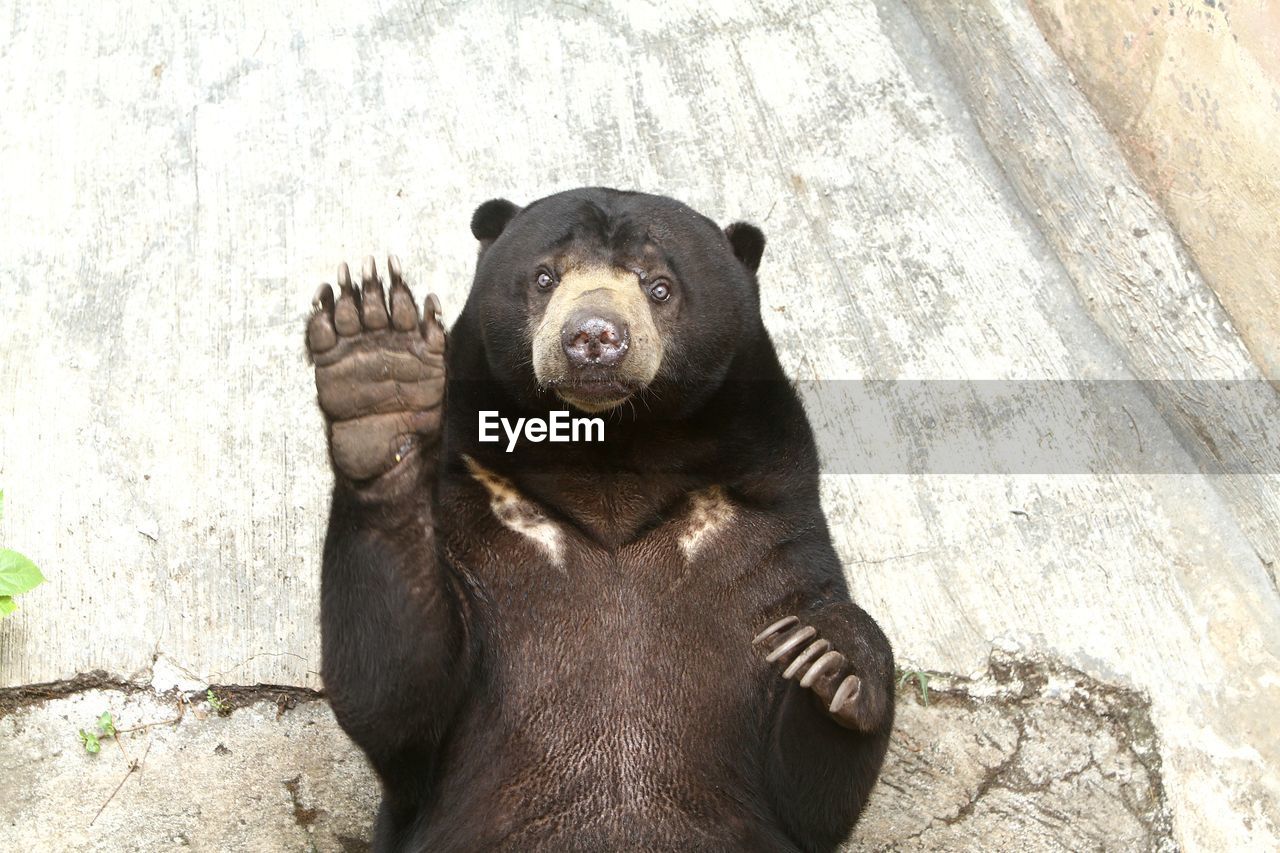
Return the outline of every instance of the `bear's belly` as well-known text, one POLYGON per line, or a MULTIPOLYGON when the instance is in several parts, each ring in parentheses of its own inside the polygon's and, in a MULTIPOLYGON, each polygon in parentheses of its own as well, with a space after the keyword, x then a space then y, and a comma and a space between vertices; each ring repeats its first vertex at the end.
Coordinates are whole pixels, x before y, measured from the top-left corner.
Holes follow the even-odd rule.
POLYGON ((748 630, 734 611, 695 582, 688 589, 666 594, 668 584, 634 572, 636 567, 605 560, 570 573, 547 568, 538 582, 489 589, 475 610, 485 675, 459 720, 445 757, 440 794, 427 822, 436 849, 448 849, 456 832, 469 836, 457 849, 726 849, 793 849, 772 827, 762 779, 766 704, 748 630))
POLYGON ((707 715, 687 726, 681 724, 682 703, 674 700, 665 711, 628 703, 623 696, 592 703, 570 690, 555 695, 533 694, 526 703, 513 702, 474 711, 448 752, 462 760, 446 764, 437 803, 424 823, 423 850, 650 850, 795 850, 777 830, 764 794, 755 738, 732 723, 717 730, 707 715))

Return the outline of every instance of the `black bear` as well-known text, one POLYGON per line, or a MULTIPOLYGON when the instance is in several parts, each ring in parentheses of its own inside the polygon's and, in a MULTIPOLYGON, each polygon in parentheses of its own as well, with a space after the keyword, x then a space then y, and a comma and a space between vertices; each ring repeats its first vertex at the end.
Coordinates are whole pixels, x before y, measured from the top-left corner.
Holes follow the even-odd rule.
POLYGON ((322 285, 306 331, 336 479, 322 569, 322 676, 337 720, 370 759, 384 786, 374 848, 412 851, 835 850, 851 830, 882 765, 893 717, 893 653, 878 625, 852 601, 820 507, 818 458, 811 429, 762 323, 756 273, 766 241, 757 227, 740 222, 725 229, 674 199, 590 187, 553 195, 522 208, 502 199, 481 204, 470 226, 481 247, 470 296, 447 341, 434 295, 420 315, 394 257, 385 291, 372 258, 365 261, 360 288, 340 266, 337 297, 322 285), (603 441, 547 442, 545 423, 562 411, 603 420, 603 441), (483 441, 482 420, 532 423, 521 441, 483 441))

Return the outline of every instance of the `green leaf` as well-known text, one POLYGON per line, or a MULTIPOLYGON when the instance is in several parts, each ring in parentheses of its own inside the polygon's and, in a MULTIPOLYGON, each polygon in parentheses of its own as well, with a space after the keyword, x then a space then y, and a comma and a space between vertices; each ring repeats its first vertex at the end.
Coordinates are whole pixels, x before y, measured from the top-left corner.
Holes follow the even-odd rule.
POLYGON ((904 670, 898 681, 898 686, 900 687, 906 684, 910 679, 915 679, 920 689, 923 705, 927 707, 929 704, 929 697, 928 684, 931 678, 929 673, 919 670, 904 670))
POLYGON ((90 754, 95 754, 99 753, 101 747, 100 742, 96 734, 80 729, 79 734, 85 749, 90 754))
POLYGON ((211 687, 207 691, 207 699, 213 710, 220 714, 225 715, 229 710, 227 704, 219 697, 215 693, 211 687))
POLYGON ((12 597, 7 595, 0 595, 0 618, 13 612, 18 608, 12 597))
POLYGON ((116 730, 114 726, 112 715, 108 712, 103 712, 98 719, 98 727, 102 734, 109 737, 116 735, 116 730))
POLYGON ((7 549, 0 549, 0 595, 10 596, 29 591, 44 581, 44 577, 32 561, 18 552, 7 549))

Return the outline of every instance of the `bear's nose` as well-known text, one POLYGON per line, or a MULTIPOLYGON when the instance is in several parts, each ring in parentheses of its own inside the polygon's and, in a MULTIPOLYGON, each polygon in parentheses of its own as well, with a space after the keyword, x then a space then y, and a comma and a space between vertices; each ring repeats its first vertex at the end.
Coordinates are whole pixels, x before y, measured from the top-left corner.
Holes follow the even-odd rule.
POLYGON ((561 332, 562 345, 570 364, 575 367, 585 367, 593 365, 612 367, 621 362, 625 356, 629 345, 629 331, 626 323, 598 314, 572 317, 565 324, 561 332))

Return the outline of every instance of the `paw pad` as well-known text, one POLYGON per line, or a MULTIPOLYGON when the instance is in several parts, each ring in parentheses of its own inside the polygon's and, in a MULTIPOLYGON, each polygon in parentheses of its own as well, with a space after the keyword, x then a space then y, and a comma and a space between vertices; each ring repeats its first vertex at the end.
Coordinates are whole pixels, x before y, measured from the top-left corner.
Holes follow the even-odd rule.
POLYGON ((385 291, 373 257, 363 260, 360 288, 355 287, 348 264, 340 264, 337 273, 338 297, 327 283, 317 291, 307 329, 308 351, 315 368, 319 402, 329 424, 330 449, 336 470, 348 478, 359 481, 377 478, 398 466, 418 445, 429 446, 438 440, 445 383, 445 332, 439 316, 440 306, 434 295, 428 297, 421 316, 403 276, 398 258, 388 259, 389 289, 385 291))

